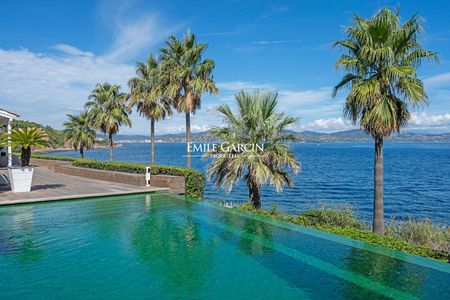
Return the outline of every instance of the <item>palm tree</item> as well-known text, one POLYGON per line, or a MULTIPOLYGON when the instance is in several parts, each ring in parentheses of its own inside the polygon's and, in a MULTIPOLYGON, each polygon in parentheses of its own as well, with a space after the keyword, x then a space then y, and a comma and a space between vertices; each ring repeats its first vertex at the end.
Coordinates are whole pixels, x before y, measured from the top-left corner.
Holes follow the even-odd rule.
POLYGON ((417 76, 416 69, 423 59, 438 61, 438 55, 434 52, 425 50, 421 47, 418 36, 422 29, 420 17, 414 16, 401 25, 399 19, 399 11, 392 12, 388 9, 381 9, 374 17, 366 19, 356 16, 353 20, 353 26, 346 29, 347 38, 334 44, 347 51, 336 61, 336 67, 344 69, 347 73, 333 90, 334 97, 337 91, 344 87, 349 87, 349 91, 344 108, 344 114, 357 124, 373 137, 375 142, 374 173, 374 196, 373 231, 379 234, 384 234, 383 200, 383 140, 406 125, 411 116, 409 110, 429 102, 422 82, 417 76))
POLYGON ((146 117, 150 120, 151 150, 151 164, 155 163, 154 145, 155 133, 155 122, 165 118, 165 117, 173 114, 167 97, 163 97, 163 91, 164 87, 161 79, 159 63, 153 55, 149 55, 146 63, 139 62, 137 65, 136 74, 137 76, 129 80, 128 84, 131 90, 129 96, 130 104, 137 107, 138 112, 146 117))
POLYGON ((207 172, 209 179, 213 178, 216 187, 224 186, 230 191, 234 185, 241 179, 245 179, 249 192, 249 199, 254 208, 259 209, 261 205, 261 185, 269 183, 275 187, 278 192, 282 191, 284 185, 292 186, 291 177, 285 169, 289 169, 296 174, 300 171, 300 165, 285 142, 295 141, 295 136, 284 133, 286 127, 297 122, 297 118, 287 116, 283 113, 277 113, 278 97, 277 93, 262 93, 258 92, 248 93, 242 91, 235 96, 237 108, 237 114, 233 113, 228 105, 219 106, 218 111, 223 115, 225 127, 212 129, 212 135, 223 142, 220 146, 207 153, 207 157, 212 157, 213 161, 208 166, 207 172))
POLYGON ((127 107, 125 94, 120 92, 120 86, 116 85, 112 85, 108 83, 103 84, 97 84, 89 97, 90 100, 84 105, 88 112, 88 121, 93 128, 100 131, 108 136, 110 151, 109 157, 111 162, 113 159, 113 149, 114 145, 113 140, 113 136, 119 132, 120 126, 125 125, 131 127, 131 120, 129 119, 130 109, 127 107))
POLYGON ((68 114, 69 121, 64 123, 65 128, 64 130, 65 138, 65 142, 67 146, 72 147, 76 150, 80 149, 79 150, 81 158, 84 158, 84 149, 89 150, 95 143, 95 131, 91 127, 88 121, 88 116, 86 112, 84 112, 77 116, 68 114))
POLYGON ((207 47, 207 43, 197 43, 195 35, 188 31, 181 41, 174 36, 170 36, 166 44, 166 48, 161 49, 162 74, 167 82, 163 93, 171 98, 178 112, 184 112, 186 117, 186 166, 190 169, 190 154, 189 150, 190 136, 191 131, 190 124, 191 113, 195 113, 196 110, 200 108, 202 94, 206 92, 213 94, 217 94, 218 90, 215 84, 212 72, 215 66, 214 60, 208 59, 202 60, 202 56, 207 47))
POLYGON ((31 155, 31 148, 39 148, 44 147, 48 145, 48 137, 47 133, 43 129, 36 127, 31 127, 27 128, 21 128, 15 129, 11 131, 11 142, 13 147, 21 149, 21 167, 29 166, 31 155))

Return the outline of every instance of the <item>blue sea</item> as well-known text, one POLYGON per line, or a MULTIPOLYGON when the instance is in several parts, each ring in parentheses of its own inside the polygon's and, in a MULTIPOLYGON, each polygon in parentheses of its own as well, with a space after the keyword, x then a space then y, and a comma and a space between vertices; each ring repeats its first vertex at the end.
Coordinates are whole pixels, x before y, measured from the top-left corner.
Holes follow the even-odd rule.
MULTIPOLYGON (((368 223, 371 219, 373 200, 373 143, 298 143, 289 145, 301 163, 302 171, 294 177, 294 188, 285 188, 282 193, 278 193, 270 186, 263 187, 262 195, 263 207, 268 208, 275 204, 282 211, 295 214, 322 204, 351 204, 360 218, 368 223)), ((385 143, 384 160, 384 205, 386 218, 427 218, 442 224, 450 225, 450 143, 385 143)), ((156 164, 180 166, 185 166, 185 143, 155 143, 156 164)), ((150 159, 150 143, 124 143, 122 147, 114 148, 114 161, 147 163, 150 159)), ((204 195, 207 199, 220 201, 225 200, 237 203, 245 201, 248 194, 245 184, 240 184, 234 187, 231 193, 221 189, 217 190, 209 181, 204 195)), ((109 149, 94 149, 86 152, 84 157, 100 160, 108 160, 109 149)), ((208 162, 199 157, 192 157, 192 167, 204 172, 208 162)), ((52 155, 71 156, 77 157, 79 153, 72 151, 53 152, 52 155)))

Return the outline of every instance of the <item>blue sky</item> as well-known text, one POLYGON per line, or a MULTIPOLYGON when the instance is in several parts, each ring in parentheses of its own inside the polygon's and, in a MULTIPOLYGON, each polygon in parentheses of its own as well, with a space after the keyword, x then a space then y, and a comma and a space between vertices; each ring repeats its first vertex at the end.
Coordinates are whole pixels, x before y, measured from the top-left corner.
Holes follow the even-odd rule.
MULTIPOLYGON (((170 33, 180 37, 190 28, 202 42, 207 42, 209 46, 205 56, 216 60, 215 78, 220 91, 218 96, 204 96, 201 110, 196 113, 192 122, 194 131, 201 131, 220 124, 220 117, 214 110, 219 103, 232 103, 233 94, 240 89, 260 89, 278 91, 280 96, 280 109, 301 118, 301 122, 292 129, 331 132, 352 128, 351 123, 342 116, 342 105, 345 94, 332 99, 331 88, 343 74, 334 70, 334 64, 340 52, 330 47, 333 42, 344 37, 343 26, 348 25, 353 14, 369 17, 382 7, 400 8, 402 18, 406 19, 417 13, 423 16, 425 32, 422 36, 423 47, 439 52, 441 63, 433 65, 424 64, 418 73, 424 81, 430 98, 431 105, 414 113, 409 131, 450 132, 450 3, 446 1, 233 1, 26 1, 0 0, 0 107, 17 112, 25 119, 61 128, 66 114, 79 112, 95 84, 106 81, 120 85, 127 91, 126 82, 133 74, 136 61, 144 59, 149 52, 156 53, 170 33)), ((158 124, 157 131, 163 133, 184 132, 184 115, 177 115, 158 124)), ((147 134, 149 122, 133 113, 133 128, 122 128, 122 133, 147 134)))

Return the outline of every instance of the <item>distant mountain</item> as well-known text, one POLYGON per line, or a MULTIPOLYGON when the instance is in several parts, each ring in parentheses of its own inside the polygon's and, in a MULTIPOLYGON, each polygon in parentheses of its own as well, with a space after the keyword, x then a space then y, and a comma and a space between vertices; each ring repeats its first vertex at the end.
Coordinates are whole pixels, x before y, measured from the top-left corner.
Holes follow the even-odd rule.
POLYGON ((341 131, 329 134, 331 136, 339 138, 350 139, 365 139, 370 137, 369 135, 362 130, 358 129, 354 129, 354 130, 341 131))
MULTIPOLYGON (((185 133, 176 133, 174 134, 168 134, 156 135, 155 138, 156 141, 171 142, 185 142, 185 133)), ((150 141, 150 135, 126 135, 120 134, 115 136, 115 141, 120 142, 135 141, 139 142, 146 141, 150 141)), ((210 142, 214 140, 214 139, 208 130, 203 132, 197 132, 191 133, 191 138, 193 142, 210 142)))
MULTIPOLYGON (((314 142, 318 143, 323 142, 371 142, 372 140, 371 136, 359 129, 355 129, 353 130, 342 131, 331 133, 324 133, 312 131, 307 131, 297 132, 290 130, 286 132, 297 136, 299 142, 314 142)), ((417 133, 408 133, 394 134, 386 141, 393 142, 450 142, 450 133, 435 134, 417 133)), ((185 133, 178 133, 174 134, 165 134, 156 136, 156 140, 162 142, 184 142, 185 137, 185 133)), ((143 142, 149 140, 149 136, 141 135, 117 135, 114 139, 118 142, 143 142)), ((209 131, 191 133, 191 138, 193 142, 212 142, 215 140, 209 131)))

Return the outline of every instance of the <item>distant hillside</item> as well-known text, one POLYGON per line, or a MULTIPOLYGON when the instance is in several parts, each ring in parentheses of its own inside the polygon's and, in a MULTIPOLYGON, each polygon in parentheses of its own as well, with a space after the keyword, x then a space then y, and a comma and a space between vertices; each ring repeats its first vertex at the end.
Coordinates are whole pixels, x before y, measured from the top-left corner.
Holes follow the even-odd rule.
MULTIPOLYGON (((371 142, 372 138, 362 130, 356 129, 354 130, 350 130, 331 133, 323 133, 311 131, 301 131, 303 132, 288 131, 288 132, 297 136, 299 142, 367 142, 371 142)), ((395 142, 450 142, 450 133, 436 134, 410 133, 403 133, 399 134, 394 134, 386 141, 395 142)), ((175 134, 171 134, 157 135, 155 140, 165 142, 183 142, 185 139, 185 133, 179 133, 175 134)), ((191 138, 193 142, 212 142, 214 139, 209 131, 205 131, 203 132, 192 133, 191 138)), ((117 135, 115 139, 117 141, 123 142, 144 141, 149 140, 149 136, 139 135, 117 135)))
MULTIPOLYGON (((19 120, 14 120, 12 123, 12 128, 19 128, 36 127, 44 129, 47 132, 49 145, 45 150, 52 149, 66 149, 65 144, 65 136, 63 130, 58 130, 52 127, 47 125, 45 126, 41 124, 35 122, 19 120)), ((101 138, 97 138, 95 142, 94 148, 107 146, 106 142, 104 142, 101 138)), ((135 134, 136 141, 141 139, 144 137, 135 134)))
POLYGON ((14 120, 12 123, 12 128, 19 128, 36 127, 44 129, 47 132, 49 141, 50 147, 56 149, 64 146, 64 135, 63 131, 52 128, 54 127, 49 126, 45 126, 41 124, 33 122, 27 121, 18 120, 14 120))

